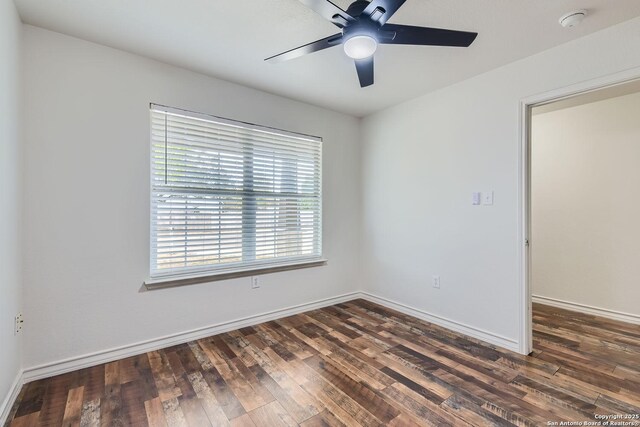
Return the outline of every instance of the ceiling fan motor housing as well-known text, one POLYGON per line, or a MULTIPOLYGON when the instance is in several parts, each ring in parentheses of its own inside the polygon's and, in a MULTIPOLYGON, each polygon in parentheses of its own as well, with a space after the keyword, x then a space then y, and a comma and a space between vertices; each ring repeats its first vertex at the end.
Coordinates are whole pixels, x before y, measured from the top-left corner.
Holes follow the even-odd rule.
POLYGON ((347 9, 347 13, 350 15, 354 17, 359 17, 362 13, 369 5, 370 2, 366 0, 356 0, 355 2, 351 3, 349 7, 347 9))
POLYGON ((343 37, 345 41, 352 37, 357 36, 368 36, 378 40, 380 27, 374 23, 365 19, 364 21, 358 21, 342 29, 343 37))

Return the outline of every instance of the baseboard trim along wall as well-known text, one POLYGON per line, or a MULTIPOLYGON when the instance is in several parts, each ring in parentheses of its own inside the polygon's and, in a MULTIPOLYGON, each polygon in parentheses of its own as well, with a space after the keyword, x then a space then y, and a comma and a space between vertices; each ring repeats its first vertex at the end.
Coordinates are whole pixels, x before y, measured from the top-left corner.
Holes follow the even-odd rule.
POLYGON ((361 298, 449 329, 500 347, 517 352, 520 344, 515 340, 508 338, 417 309, 388 299, 364 292, 353 292, 338 296, 267 312, 197 329, 116 348, 109 349, 25 369, 21 382, 25 383, 101 364, 180 344, 218 334, 320 308, 361 298))
POLYGON ((360 292, 352 292, 342 295, 271 311, 200 328, 125 346, 118 347, 28 368, 24 369, 24 382, 30 382, 105 363, 184 343, 214 335, 278 319, 316 309, 360 298, 360 292))
POLYGON ((0 407, 0 426, 2 426, 6 423, 7 419, 24 383, 23 374, 22 370, 17 374, 6 397, 5 398, 0 407))
POLYGON ((506 349, 519 353, 519 341, 505 337, 477 328, 440 316, 432 314, 420 309, 378 296, 366 292, 362 292, 362 298, 417 318, 434 324, 485 342, 506 349))
POLYGON ((577 312, 598 316, 614 320, 640 325, 640 316, 634 314, 621 312, 592 306, 588 305, 536 295, 532 295, 532 302, 577 312))

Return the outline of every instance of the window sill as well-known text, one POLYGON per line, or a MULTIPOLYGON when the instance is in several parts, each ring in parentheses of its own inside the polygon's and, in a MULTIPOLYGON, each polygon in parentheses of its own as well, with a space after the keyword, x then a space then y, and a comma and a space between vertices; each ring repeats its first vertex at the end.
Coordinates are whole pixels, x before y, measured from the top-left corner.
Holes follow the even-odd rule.
POLYGON ((261 275, 285 271, 323 266, 329 262, 325 259, 318 259, 316 260, 306 261, 302 262, 276 266, 258 267, 245 270, 239 270, 214 273, 209 273, 197 276, 181 277, 172 277, 152 279, 143 283, 144 290, 155 290, 218 281, 250 276, 261 275))

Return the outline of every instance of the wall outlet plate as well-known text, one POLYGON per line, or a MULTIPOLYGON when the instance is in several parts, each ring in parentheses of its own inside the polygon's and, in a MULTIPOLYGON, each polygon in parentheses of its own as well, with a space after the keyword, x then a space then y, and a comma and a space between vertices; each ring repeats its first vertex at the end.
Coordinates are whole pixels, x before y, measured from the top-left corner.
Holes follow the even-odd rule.
POLYGON ((251 279, 251 287, 252 289, 256 289, 260 288, 260 277, 258 276, 252 276, 251 279))
POLYGON ((440 276, 436 275, 435 274, 432 278, 432 284, 433 288, 441 289, 440 288, 440 276))
POLYGON ((16 335, 22 332, 23 327, 24 323, 24 319, 23 315, 20 313, 15 316, 14 323, 14 335, 16 335))

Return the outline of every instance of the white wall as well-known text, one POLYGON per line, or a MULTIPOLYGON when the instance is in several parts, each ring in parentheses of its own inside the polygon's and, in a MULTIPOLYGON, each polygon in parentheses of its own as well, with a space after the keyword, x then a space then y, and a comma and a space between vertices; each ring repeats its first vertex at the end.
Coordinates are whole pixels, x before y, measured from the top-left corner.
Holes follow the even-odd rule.
POLYGON ((20 310, 21 299, 20 282, 20 223, 21 201, 20 197, 21 153, 19 142, 20 116, 20 64, 21 24, 12 0, 0 0, 0 410, 21 367, 21 344, 13 332, 13 318, 20 310))
POLYGON ((518 217, 519 183, 519 102, 524 98, 640 65, 640 18, 621 24, 394 107, 368 117, 363 121, 363 257, 366 289, 382 296, 492 334, 495 342, 515 343, 520 340, 520 305, 518 217), (471 206, 471 192, 495 190, 495 204, 491 206, 471 206), (434 273, 441 275, 441 290, 431 288, 431 277, 434 273))
POLYGON ((640 275, 640 222, 640 169, 637 164, 640 157, 640 93, 629 95, 537 115, 532 118, 532 286, 534 295, 587 305, 640 316, 640 288, 638 282, 640 275))
POLYGON ((25 178, 25 309, 29 324, 25 337, 25 368, 218 323, 350 292, 356 288, 360 216, 359 123, 358 119, 208 77, 123 52, 33 27, 25 26, 25 155, 27 159, 25 178), (139 293, 142 282, 148 277, 149 260, 149 102, 183 108, 324 137, 324 252, 329 261, 328 266, 263 276, 262 288, 251 291, 249 278, 139 293))

